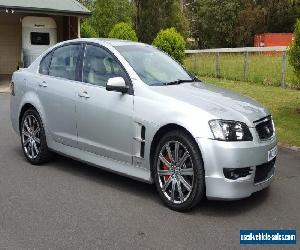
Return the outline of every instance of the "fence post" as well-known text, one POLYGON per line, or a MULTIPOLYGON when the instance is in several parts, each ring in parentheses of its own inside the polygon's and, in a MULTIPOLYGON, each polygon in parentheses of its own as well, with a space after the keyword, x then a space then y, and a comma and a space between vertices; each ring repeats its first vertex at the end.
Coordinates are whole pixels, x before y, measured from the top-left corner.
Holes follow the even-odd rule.
POLYGON ((244 81, 247 81, 248 79, 248 59, 249 55, 247 50, 245 53, 244 51, 244 65, 243 70, 244 68, 244 81))
POLYGON ((287 57, 286 52, 287 51, 283 52, 282 57, 282 67, 281 82, 281 87, 284 88, 286 87, 286 73, 287 61, 287 57))
POLYGON ((198 74, 197 69, 197 64, 196 66, 197 60, 196 56, 197 58, 197 52, 196 54, 195 52, 193 58, 194 56, 193 60, 194 58, 193 62, 193 66, 194 74, 197 75, 198 74))
POLYGON ((215 62, 216 76, 218 78, 220 78, 220 52, 217 52, 216 55, 215 62))

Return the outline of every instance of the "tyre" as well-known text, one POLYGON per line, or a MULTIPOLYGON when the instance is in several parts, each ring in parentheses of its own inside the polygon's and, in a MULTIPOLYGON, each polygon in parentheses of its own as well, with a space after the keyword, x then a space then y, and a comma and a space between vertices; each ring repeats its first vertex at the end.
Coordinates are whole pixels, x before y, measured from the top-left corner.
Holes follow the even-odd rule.
POLYGON ((200 151, 193 137, 185 131, 175 130, 168 133, 161 138, 155 151, 154 163, 152 167, 153 171, 154 181, 159 194, 166 206, 174 210, 181 212, 187 211, 189 210, 199 203, 205 194, 205 178, 203 162, 200 151))
POLYGON ((28 109, 24 114, 22 118, 20 126, 21 142, 23 151, 26 158, 30 163, 36 165, 44 163, 50 160, 52 155, 47 145, 45 133, 41 119, 37 111, 33 109, 28 109))

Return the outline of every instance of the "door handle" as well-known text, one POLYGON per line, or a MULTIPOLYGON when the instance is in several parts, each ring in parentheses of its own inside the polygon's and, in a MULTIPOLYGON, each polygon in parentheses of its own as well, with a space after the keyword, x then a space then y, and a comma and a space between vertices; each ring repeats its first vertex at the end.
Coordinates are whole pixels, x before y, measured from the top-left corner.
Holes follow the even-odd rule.
POLYGON ((41 87, 45 87, 43 88, 47 87, 47 84, 44 80, 43 82, 38 84, 40 88, 41 87))
POLYGON ((90 97, 86 91, 84 91, 77 94, 79 95, 77 96, 82 97, 87 99, 90 98, 90 97))

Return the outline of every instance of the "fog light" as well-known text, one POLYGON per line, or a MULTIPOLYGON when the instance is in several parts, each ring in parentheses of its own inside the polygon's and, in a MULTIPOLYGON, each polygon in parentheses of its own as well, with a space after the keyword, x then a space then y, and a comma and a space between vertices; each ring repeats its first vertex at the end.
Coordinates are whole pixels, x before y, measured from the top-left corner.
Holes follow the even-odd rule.
POLYGON ((225 177, 228 179, 236 180, 236 179, 248 176, 249 175, 251 175, 252 169, 249 167, 245 167, 247 168, 223 168, 223 172, 225 177))

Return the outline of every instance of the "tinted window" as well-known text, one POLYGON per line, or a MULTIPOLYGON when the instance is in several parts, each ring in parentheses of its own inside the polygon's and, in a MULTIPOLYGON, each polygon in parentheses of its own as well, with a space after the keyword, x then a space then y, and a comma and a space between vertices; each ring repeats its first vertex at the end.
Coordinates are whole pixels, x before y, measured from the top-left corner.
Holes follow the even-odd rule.
POLYGON ((59 77, 67 79, 74 80, 76 79, 76 68, 78 61, 79 58, 81 45, 66 45, 68 46, 61 47, 57 49, 53 52, 53 54, 49 71, 49 75, 52 76, 59 77))
POLYGON ((50 38, 49 33, 32 32, 30 33, 31 37, 31 44, 34 45, 49 45, 50 43, 50 38))
POLYGON ((86 46, 85 56, 83 64, 83 81, 92 84, 100 86, 105 86, 109 78, 122 76, 124 78, 126 77, 126 73, 120 65, 115 59, 112 55, 105 50, 99 47, 91 45, 86 46))
POLYGON ((44 75, 48 75, 49 71, 50 62, 51 62, 52 53, 50 53, 46 55, 42 60, 40 64, 40 66, 39 73, 44 75))

